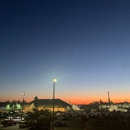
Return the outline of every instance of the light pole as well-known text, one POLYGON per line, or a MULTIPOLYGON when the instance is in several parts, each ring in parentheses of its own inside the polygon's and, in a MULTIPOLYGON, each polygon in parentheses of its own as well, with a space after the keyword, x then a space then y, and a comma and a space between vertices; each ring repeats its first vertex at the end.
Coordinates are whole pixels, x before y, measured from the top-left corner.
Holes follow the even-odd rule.
POLYGON ((85 99, 83 99, 84 102, 83 103, 85 106, 85 99))
POLYGON ((53 121, 52 130, 54 130, 54 109, 55 103, 54 105, 55 93, 55 83, 57 80, 55 77, 53 80, 53 97, 52 101, 53 105, 53 121))
POLYGON ((24 98, 26 94, 26 92, 22 92, 23 98, 22 109, 22 113, 23 115, 23 110, 24 102, 24 98))

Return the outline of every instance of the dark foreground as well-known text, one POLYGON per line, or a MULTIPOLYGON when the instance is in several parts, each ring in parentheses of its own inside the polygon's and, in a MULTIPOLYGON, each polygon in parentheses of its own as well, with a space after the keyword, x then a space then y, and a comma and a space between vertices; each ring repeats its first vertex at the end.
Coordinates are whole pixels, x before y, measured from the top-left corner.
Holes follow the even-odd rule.
POLYGON ((86 130, 130 130, 130 121, 129 120, 124 122, 123 121, 113 120, 90 120, 90 121, 85 123, 86 125, 86 130))
MULTIPOLYGON (((81 117, 77 117, 73 118, 68 119, 70 120, 65 120, 66 124, 66 126, 56 127, 55 126, 55 130, 84 130, 85 128, 85 122, 82 122, 81 117)), ((18 125, 18 123, 16 126, 2 127, 4 126, 0 125, 0 130, 29 130, 26 128, 22 128, 20 129, 18 125)))

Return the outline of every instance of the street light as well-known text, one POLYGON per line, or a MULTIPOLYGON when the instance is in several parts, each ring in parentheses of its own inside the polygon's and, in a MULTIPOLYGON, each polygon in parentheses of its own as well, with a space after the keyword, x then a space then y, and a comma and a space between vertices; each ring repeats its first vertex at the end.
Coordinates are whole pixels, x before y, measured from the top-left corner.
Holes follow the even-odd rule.
POLYGON ((52 99, 53 107, 53 121, 52 130, 54 130, 54 109, 55 103, 54 105, 55 93, 55 83, 57 80, 55 77, 53 80, 53 101, 52 99))
POLYGON ((23 110, 24 102, 24 98, 26 94, 26 92, 22 92, 23 98, 22 108, 22 112, 23 114, 23 110))
POLYGON ((83 99, 84 102, 83 103, 85 106, 85 99, 83 99))

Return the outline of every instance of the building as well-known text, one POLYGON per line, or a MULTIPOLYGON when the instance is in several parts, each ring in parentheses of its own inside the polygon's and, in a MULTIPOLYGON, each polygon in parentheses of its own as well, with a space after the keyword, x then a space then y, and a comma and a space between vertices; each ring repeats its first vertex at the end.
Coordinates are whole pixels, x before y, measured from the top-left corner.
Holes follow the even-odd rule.
POLYGON ((0 112, 5 111, 6 107, 6 103, 4 102, 0 102, 0 112))
POLYGON ((20 101, 16 101, 10 102, 11 101, 8 101, 4 102, 0 102, 0 111, 10 111, 11 110, 18 111, 22 109, 22 103, 20 101))
POLYGON ((86 105, 83 105, 79 108, 87 112, 91 112, 89 113, 93 112, 97 112, 99 110, 99 106, 96 104, 90 104, 86 105))
MULTIPOLYGON (((53 109, 53 103, 52 101, 53 99, 38 99, 38 97, 36 96, 33 101, 29 102, 24 102, 26 101, 22 102, 18 101, 9 102, 11 101, 4 102, 0 102, 0 110, 3 111, 11 111, 9 110, 17 111, 21 111, 23 110, 25 112, 30 111, 34 108, 38 108, 39 110, 42 109, 49 109, 51 112, 53 109)), ((54 99, 54 106, 54 111, 59 111, 64 112, 73 110, 72 109, 72 105, 68 103, 63 101, 60 99, 54 99)))
MULTIPOLYGON (((42 109, 49 109, 51 112, 53 109, 53 102, 52 101, 53 99, 38 99, 38 97, 36 96, 33 101, 29 102, 29 103, 24 105, 24 111, 28 111, 29 110, 30 111, 34 108, 38 108, 39 110, 42 109)), ((54 107, 54 111, 63 111, 61 112, 71 111, 72 109, 72 105, 69 104, 65 102, 60 99, 54 99, 54 107)))

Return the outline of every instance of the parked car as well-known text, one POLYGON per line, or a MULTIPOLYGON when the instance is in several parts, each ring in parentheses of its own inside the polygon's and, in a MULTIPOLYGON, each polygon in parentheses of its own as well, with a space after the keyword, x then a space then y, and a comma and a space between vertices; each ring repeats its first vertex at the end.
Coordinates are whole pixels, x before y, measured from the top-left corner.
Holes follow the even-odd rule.
POLYGON ((11 116, 9 116, 4 119, 5 120, 13 120, 13 117, 11 116))
POLYGON ((3 124, 5 128, 6 125, 7 126, 16 125, 18 123, 16 121, 12 120, 5 120, 0 123, 3 124))
POLYGON ((20 123, 19 121, 19 128, 26 128, 31 126, 29 122, 25 121, 21 121, 20 123))
POLYGON ((8 114, 4 112, 0 112, 0 119, 6 118, 8 115, 8 114))
POLYGON ((20 121, 24 120, 24 118, 18 117, 14 117, 13 120, 17 122, 22 122, 20 121))
POLYGON ((66 122, 64 121, 56 121, 55 124, 55 126, 65 126, 66 124, 66 122))

